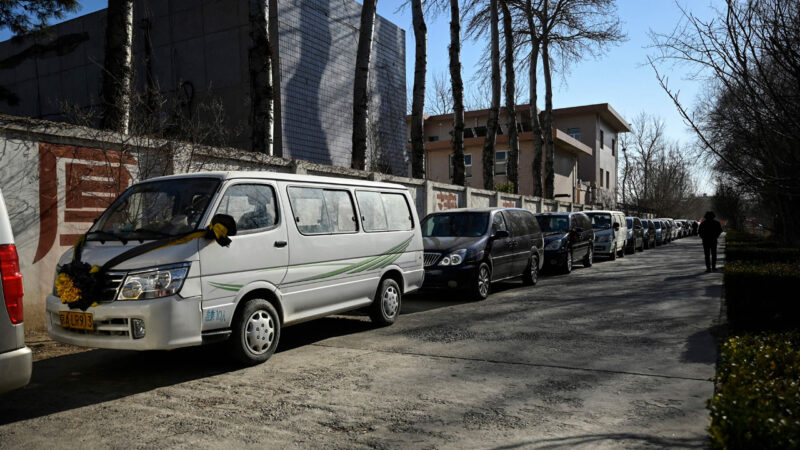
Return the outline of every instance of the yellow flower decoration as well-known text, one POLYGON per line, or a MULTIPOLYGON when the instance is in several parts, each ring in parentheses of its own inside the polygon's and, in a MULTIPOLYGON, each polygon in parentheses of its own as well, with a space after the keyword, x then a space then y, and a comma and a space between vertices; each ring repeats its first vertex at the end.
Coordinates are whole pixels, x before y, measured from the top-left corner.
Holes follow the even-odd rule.
POLYGON ((72 303, 81 299, 81 291, 74 284, 71 278, 65 272, 58 275, 56 282, 56 291, 60 298, 62 303, 72 303))

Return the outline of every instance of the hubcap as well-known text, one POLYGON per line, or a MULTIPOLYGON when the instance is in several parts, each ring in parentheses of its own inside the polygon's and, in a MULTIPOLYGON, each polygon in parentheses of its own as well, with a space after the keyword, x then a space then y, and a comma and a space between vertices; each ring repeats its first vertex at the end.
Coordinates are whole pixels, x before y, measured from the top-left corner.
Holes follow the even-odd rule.
POLYGON ((591 247, 589 250, 589 256, 588 258, 590 265, 593 261, 593 250, 591 247))
POLYGON ((567 256, 567 270, 570 271, 571 271, 573 264, 573 257, 572 252, 569 252, 567 256))
POLYGON ((388 318, 394 317, 397 312, 399 303, 399 293, 394 286, 389 286, 384 292, 382 298, 382 304, 384 313, 388 318))
POLYGON ((478 286, 480 294, 485 297, 488 293, 490 280, 489 279, 489 271, 486 266, 482 266, 479 273, 478 282, 478 286))
POLYGON ((532 259, 531 262, 531 274, 530 272, 531 280, 535 283, 536 283, 538 278, 538 262, 536 259, 532 259))
POLYGON ((253 313, 248 320, 245 328, 243 337, 250 351, 256 354, 262 354, 267 352, 273 342, 275 335, 275 325, 271 316, 266 311, 260 310, 253 313))

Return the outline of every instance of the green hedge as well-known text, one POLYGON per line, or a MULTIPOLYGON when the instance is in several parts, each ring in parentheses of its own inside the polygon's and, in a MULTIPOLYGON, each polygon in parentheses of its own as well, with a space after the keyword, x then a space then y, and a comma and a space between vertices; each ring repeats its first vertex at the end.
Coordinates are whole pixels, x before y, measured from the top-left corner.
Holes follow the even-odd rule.
POLYGON ((727 244, 725 252, 726 258, 726 262, 741 261, 764 262, 796 262, 800 261, 800 249, 794 248, 775 248, 747 245, 733 245, 727 244))
POLYGON ((777 329, 797 326, 800 309, 800 296, 797 289, 800 285, 800 264, 792 263, 756 263, 736 261, 726 263, 724 270, 725 297, 728 321, 734 329, 777 329))
POLYGON ((715 381, 715 394, 707 403, 712 419, 709 430, 711 448, 800 448, 800 332, 788 332, 759 335, 748 335, 731 338, 722 346, 715 381))

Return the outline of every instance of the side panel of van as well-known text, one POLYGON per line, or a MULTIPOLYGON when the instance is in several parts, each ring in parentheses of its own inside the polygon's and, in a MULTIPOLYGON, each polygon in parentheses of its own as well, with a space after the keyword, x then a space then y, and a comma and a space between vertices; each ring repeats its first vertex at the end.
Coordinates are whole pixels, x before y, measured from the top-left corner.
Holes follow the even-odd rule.
POLYGON ((235 310, 235 297, 243 287, 251 283, 260 282, 277 287, 284 278, 289 258, 287 231, 286 208, 278 200, 276 183, 264 180, 235 179, 225 184, 212 210, 214 214, 227 214, 232 216, 237 224, 237 234, 233 236, 229 247, 223 247, 210 240, 201 243, 200 256, 202 289, 203 331, 229 327, 235 310))
POLYGON ((310 184, 279 182, 281 200, 288 211, 287 229, 289 241, 289 267, 285 278, 280 286, 286 324, 371 304, 381 276, 388 267, 398 267, 402 270, 422 270, 422 242, 417 220, 406 192, 397 190, 374 188, 350 188, 337 185, 310 184))

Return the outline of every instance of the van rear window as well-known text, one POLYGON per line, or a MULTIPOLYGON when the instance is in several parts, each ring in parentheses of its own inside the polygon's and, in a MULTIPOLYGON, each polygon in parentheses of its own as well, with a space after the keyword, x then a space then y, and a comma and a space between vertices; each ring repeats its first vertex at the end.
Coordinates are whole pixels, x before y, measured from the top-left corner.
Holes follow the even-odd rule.
POLYGON ((385 193, 366 191, 357 191, 356 196, 360 210, 363 229, 368 232, 381 231, 401 231, 413 229, 413 217, 408 204, 404 195, 395 193, 385 193))

